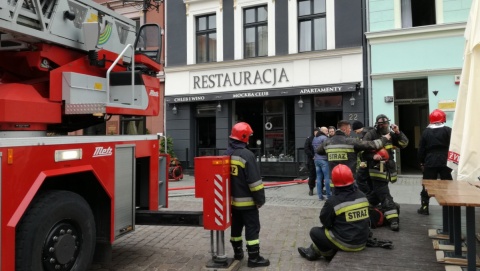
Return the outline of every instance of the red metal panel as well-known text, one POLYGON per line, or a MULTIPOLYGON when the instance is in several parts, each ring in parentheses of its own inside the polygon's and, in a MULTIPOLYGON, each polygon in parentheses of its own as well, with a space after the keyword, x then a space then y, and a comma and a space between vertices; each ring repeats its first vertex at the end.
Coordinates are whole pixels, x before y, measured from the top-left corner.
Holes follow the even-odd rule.
POLYGON ((1 184, 2 201, 1 210, 1 249, 2 253, 1 270, 14 270, 15 248, 15 228, 33 198, 45 179, 51 176, 59 176, 77 172, 92 171, 106 192, 111 198, 112 215, 111 232, 111 243, 114 239, 114 233, 113 212, 115 192, 114 150, 117 144, 135 144, 135 157, 151 157, 149 209, 158 211, 158 140, 139 140, 137 141, 101 142, 88 143, 9 147, 1 147, 0 150, 6 158, 8 149, 13 149, 13 164, 8 164, 6 159, 2 159, 1 184), (55 162, 55 150, 66 150, 69 149, 82 149, 82 160, 55 162), (112 150, 102 152, 101 150, 112 150))
POLYGON ((195 157, 195 196, 203 198, 204 228, 210 230, 226 230, 231 224, 230 186, 230 156, 204 156, 204 157, 195 157))

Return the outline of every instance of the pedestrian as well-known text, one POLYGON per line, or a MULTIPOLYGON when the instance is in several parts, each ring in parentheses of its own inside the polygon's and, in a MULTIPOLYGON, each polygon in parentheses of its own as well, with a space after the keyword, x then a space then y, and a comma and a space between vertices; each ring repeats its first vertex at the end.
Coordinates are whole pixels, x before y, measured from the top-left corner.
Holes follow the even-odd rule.
MULTIPOLYGON (((330 171, 326 154, 319 154, 315 152, 314 159, 315 166, 316 170, 316 174, 317 194, 320 201, 324 199, 322 191, 325 186, 327 200, 331 196, 330 185, 330 171)), ((312 141, 312 146, 314 150, 315 150, 327 139, 328 129, 325 127, 321 127, 319 131, 312 141)))
POLYGON ((335 133, 336 130, 334 126, 329 126, 328 129, 328 137, 333 137, 335 133))
POLYGON ((319 128, 315 127, 313 131, 313 134, 306 138, 304 145, 304 151, 306 155, 306 165, 308 172, 308 177, 309 195, 312 196, 313 194, 313 189, 315 188, 316 176, 316 170, 314 162, 314 150, 312 146, 312 141, 313 139, 317 134, 320 130, 319 128))
MULTIPOLYGON (((446 115, 441 109, 435 109, 429 116, 430 123, 423 132, 420 141, 418 153, 421 168, 423 172, 423 179, 432 179, 436 180, 438 176, 442 180, 452 180, 451 169, 446 166, 447 162, 449 148, 452 129, 445 125, 446 119, 446 115)), ((420 194, 421 198, 421 207, 417 212, 424 215, 429 215, 429 195, 422 184, 422 190, 420 194)))
POLYGON ((387 135, 378 139, 370 141, 364 141, 354 138, 349 137, 351 132, 351 123, 345 120, 340 120, 337 125, 338 129, 335 131, 335 135, 324 142, 315 150, 319 154, 326 154, 329 166, 329 168, 333 168, 339 164, 343 164, 349 167, 352 172, 356 172, 357 160, 357 154, 363 150, 376 150, 382 148, 388 141, 391 136, 387 135))
POLYGON ((364 152, 362 157, 367 164, 368 172, 368 176, 362 176, 362 178, 369 178, 372 184, 372 192, 367 197, 370 203, 373 207, 381 203, 381 207, 387 221, 390 225, 390 229, 394 231, 399 231, 399 205, 395 203, 390 193, 388 186, 389 182, 394 183, 397 179, 397 173, 396 164, 393 159, 394 155, 394 147, 402 149, 408 145, 409 141, 403 132, 400 131, 398 125, 392 124, 390 127, 390 121, 385 114, 381 114, 376 117, 375 128, 367 132, 362 141, 368 141, 377 139, 389 134, 391 138, 383 148, 377 152, 364 152))
POLYGON ((362 134, 363 130, 364 130, 364 126, 362 122, 358 121, 354 121, 352 124, 352 129, 355 133, 356 134, 360 134, 358 135, 362 134))
POLYGON ((256 267, 269 266, 269 260, 260 256, 260 246, 259 237, 260 227, 259 210, 265 203, 265 193, 259 169, 254 155, 247 147, 249 137, 254 133, 249 124, 243 122, 239 122, 232 127, 226 154, 230 156, 231 172, 231 204, 232 210, 231 239, 230 239, 234 252, 234 259, 241 260, 244 258, 242 232, 245 226, 245 237, 247 245, 248 256, 248 267, 256 267))
POLYGON ((303 258, 312 261, 323 257, 327 260, 331 260, 338 250, 350 252, 360 251, 364 249, 370 234, 369 223, 369 213, 368 209, 369 205, 368 201, 364 194, 355 187, 354 180, 352 172, 348 166, 341 164, 333 168, 332 173, 332 178, 335 188, 333 196, 327 199, 320 213, 320 221, 323 227, 313 227, 310 231, 310 237, 313 243, 308 248, 298 247, 298 251, 303 258))

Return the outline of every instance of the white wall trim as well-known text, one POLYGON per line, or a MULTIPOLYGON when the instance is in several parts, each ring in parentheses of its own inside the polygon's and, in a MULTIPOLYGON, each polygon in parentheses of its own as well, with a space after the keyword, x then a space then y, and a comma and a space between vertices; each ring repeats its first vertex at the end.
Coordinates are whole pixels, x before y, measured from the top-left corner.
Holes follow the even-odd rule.
POLYGON ((401 29, 402 27, 401 4, 401 0, 394 0, 394 28, 397 29, 401 29))
POLYGON ((435 1, 436 13, 436 24, 443 24, 444 22, 444 18, 443 1, 445 0, 437 0, 435 1))
POLYGON ((327 45, 327 50, 330 50, 335 49, 335 1, 333 0, 326 0, 326 28, 327 42, 326 47, 327 45))
POLYGON ((457 74, 461 74, 462 67, 457 68, 436 69, 432 70, 423 70, 411 71, 401 72, 383 73, 371 74, 371 79, 374 80, 383 79, 396 78, 394 79, 403 78, 416 78, 428 76, 448 75, 457 74))
POLYGON ((288 45, 289 49, 288 50, 289 54, 294 54, 298 53, 298 10, 297 1, 292 1, 290 0, 288 3, 288 34, 289 38, 288 45))

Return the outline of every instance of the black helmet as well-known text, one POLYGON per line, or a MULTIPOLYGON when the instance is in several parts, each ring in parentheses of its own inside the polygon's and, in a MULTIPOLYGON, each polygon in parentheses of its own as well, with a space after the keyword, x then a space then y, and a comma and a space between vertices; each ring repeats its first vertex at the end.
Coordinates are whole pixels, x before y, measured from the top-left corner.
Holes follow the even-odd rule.
POLYGON ((376 119, 376 123, 375 123, 376 125, 380 124, 387 123, 391 120, 389 119, 388 119, 386 115, 382 114, 381 114, 377 116, 376 119))

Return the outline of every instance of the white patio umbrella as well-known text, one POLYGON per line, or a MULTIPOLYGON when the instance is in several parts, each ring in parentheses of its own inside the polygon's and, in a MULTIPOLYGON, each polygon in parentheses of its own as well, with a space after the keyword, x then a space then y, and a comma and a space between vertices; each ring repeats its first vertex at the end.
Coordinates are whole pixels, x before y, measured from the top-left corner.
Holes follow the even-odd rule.
POLYGON ((453 169, 453 180, 468 181, 480 180, 480 77, 480 1, 472 1, 470 13, 465 32, 466 44, 464 54, 464 62, 461 75, 460 83, 452 129, 452 135, 449 150, 448 166, 453 169))

